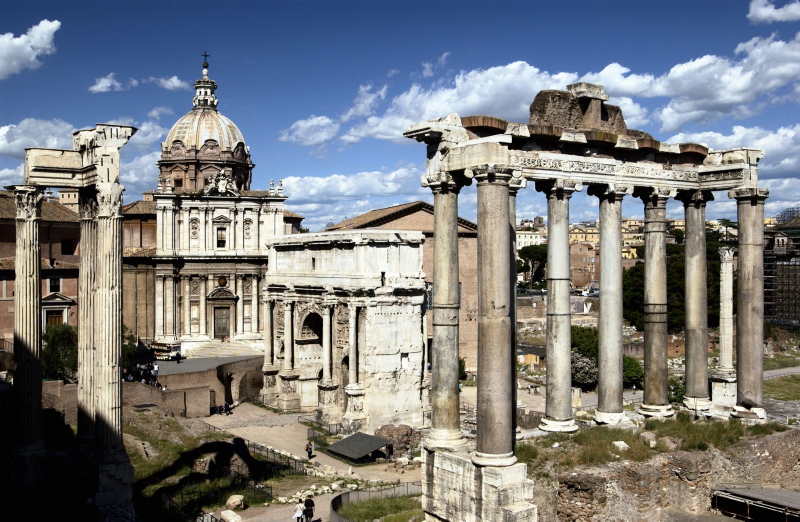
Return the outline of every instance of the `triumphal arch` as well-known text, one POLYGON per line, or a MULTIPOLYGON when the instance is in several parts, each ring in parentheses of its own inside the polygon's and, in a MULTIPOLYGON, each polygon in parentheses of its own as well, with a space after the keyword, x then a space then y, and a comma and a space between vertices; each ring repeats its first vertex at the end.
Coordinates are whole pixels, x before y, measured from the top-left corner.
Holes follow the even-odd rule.
POLYGON ((640 198, 644 207, 645 273, 645 389, 640 414, 661 417, 674 414, 668 400, 667 369, 666 202, 674 197, 684 204, 686 227, 686 408, 702 415, 711 408, 707 359, 707 303, 705 233, 705 207, 720 190, 737 201, 739 227, 737 343, 738 350, 737 400, 732 415, 762 419, 763 261, 763 214, 768 191, 758 187, 757 164, 764 152, 749 148, 715 151, 695 143, 663 144, 642 131, 627 129, 621 109, 610 104, 602 86, 578 82, 564 91, 546 90, 535 95, 527 125, 488 116, 460 117, 455 114, 413 125, 403 134, 427 145, 427 171, 421 182, 434 193, 435 230, 432 369, 432 429, 425 446, 424 508, 430 520, 536 520, 536 506, 530 503, 533 484, 526 477, 526 465, 517 463, 513 453, 515 430, 515 364, 513 346, 515 331, 515 209, 518 192, 531 185, 548 199, 547 398, 541 430, 576 431, 571 409, 570 336, 569 201, 573 193, 584 188, 599 201, 601 271, 599 335, 599 370, 597 423, 616 424, 623 418, 622 353, 622 273, 621 260, 621 208, 624 197, 640 198), (477 434, 474 448, 463 439, 459 428, 458 365, 457 199, 463 186, 477 184, 479 309, 477 434))

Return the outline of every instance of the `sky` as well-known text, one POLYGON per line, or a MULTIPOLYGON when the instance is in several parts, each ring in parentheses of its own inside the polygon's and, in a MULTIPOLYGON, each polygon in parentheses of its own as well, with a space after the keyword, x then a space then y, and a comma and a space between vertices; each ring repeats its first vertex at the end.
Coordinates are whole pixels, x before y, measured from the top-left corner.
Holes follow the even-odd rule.
MULTIPOLYGON (((759 168, 760 185, 771 190, 764 214, 771 216, 800 202, 800 0, 608 1, 417 1, 191 1, 85 2, 0 0, 0 185, 21 184, 24 147, 71 148, 71 132, 100 123, 123 123, 140 129, 122 151, 122 178, 127 203, 156 187, 160 144, 175 121, 192 109, 193 83, 202 75, 203 52, 209 53, 209 77, 217 82, 218 110, 239 126, 255 164, 251 189, 268 189, 270 179, 283 180, 288 209, 305 216, 304 225, 313 231, 373 209, 422 199, 432 203, 432 193, 418 182, 425 169, 425 146, 401 136, 412 123, 456 113, 462 116, 485 114, 516 122, 528 122, 528 108, 537 92, 581 81, 603 84, 613 103, 621 106, 629 128, 642 129, 663 142, 699 142, 716 149, 744 146, 765 149, 759 168)), ((546 215, 546 198, 530 188, 518 194, 517 219, 546 215)), ((573 196, 570 217, 573 222, 597 219, 598 203, 584 191, 573 196)), ((735 203, 720 191, 707 209, 707 219, 736 219, 735 203)), ((476 220, 475 186, 462 190, 459 208, 461 217, 476 220)), ((627 217, 642 217, 642 201, 627 197, 622 210, 627 217)), ((668 206, 669 217, 682 218, 682 206, 673 200, 668 206)))

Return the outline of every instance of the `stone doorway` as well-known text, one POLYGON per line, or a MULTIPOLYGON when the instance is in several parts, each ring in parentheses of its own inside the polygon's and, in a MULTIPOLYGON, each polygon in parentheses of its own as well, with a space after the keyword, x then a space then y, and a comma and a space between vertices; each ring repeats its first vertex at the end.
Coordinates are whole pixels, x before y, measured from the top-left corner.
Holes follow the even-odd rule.
POLYGON ((230 307, 214 307, 214 339, 222 339, 229 338, 230 334, 230 307))

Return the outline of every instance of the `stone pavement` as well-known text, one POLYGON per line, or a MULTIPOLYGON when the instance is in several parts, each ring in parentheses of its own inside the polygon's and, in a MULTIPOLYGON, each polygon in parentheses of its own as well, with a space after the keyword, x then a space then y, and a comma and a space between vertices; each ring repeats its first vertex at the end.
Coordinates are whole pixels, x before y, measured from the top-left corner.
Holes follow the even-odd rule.
MULTIPOLYGON (((259 444, 287 452, 305 459, 304 447, 307 441, 307 427, 297 421, 298 414, 281 414, 247 403, 243 403, 234 409, 232 415, 215 415, 202 419, 207 423, 234 435, 259 444)), ((353 467, 353 473, 366 480, 413 482, 421 480, 421 468, 401 474, 385 471, 386 464, 376 464, 368 466, 353 467)), ((290 520, 294 511, 291 505, 274 505, 267 507, 252 507, 238 513, 246 521, 255 521, 290 520)), ((319 478, 316 484, 321 487, 337 480, 347 481, 350 465, 320 452, 314 452, 313 462, 331 466, 342 478, 319 478)), ((314 496, 317 511, 315 519, 322 517, 323 522, 329 520, 329 503, 334 494, 314 496)))
POLYGON ((257 355, 264 356, 264 352, 258 350, 252 346, 252 343, 232 341, 228 342, 221 342, 216 340, 207 342, 188 351, 186 359, 197 358, 230 357, 251 355, 252 356, 257 355))

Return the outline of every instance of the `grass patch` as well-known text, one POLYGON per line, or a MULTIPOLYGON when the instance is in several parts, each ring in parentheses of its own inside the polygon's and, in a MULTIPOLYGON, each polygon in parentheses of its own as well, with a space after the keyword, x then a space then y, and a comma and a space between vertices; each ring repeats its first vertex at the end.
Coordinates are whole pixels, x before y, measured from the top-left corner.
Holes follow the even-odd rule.
POLYGON ((652 419, 645 422, 646 429, 654 431, 658 437, 665 436, 681 440, 680 449, 691 451, 705 451, 712 446, 720 450, 724 449, 738 442, 743 436, 761 437, 779 431, 786 431, 785 427, 775 423, 770 423, 745 427, 739 419, 730 419, 726 422, 715 420, 703 422, 692 422, 691 416, 685 412, 679 412, 674 419, 662 421, 652 419))
POLYGON ((800 366, 800 358, 795 354, 778 353, 771 357, 765 357, 763 361, 763 370, 774 370, 797 366, 800 366))
POLYGON ((473 379, 464 379, 466 380, 461 380, 460 383, 465 387, 476 387, 477 385, 477 381, 473 379))
POLYGON ((417 510, 413 510, 388 516, 382 519, 385 522, 408 522, 413 519, 418 520, 424 520, 424 510, 420 509, 415 509, 417 510))
POLYGON ((637 432, 601 426, 588 430, 580 430, 572 439, 579 447, 576 457, 577 463, 591 465, 612 461, 621 457, 632 461, 644 461, 656 452, 640 441, 637 432), (626 451, 620 452, 611 444, 616 441, 624 441, 630 448, 626 451))
POLYGON ((522 442, 516 444, 514 450, 514 454, 517 458, 519 462, 526 463, 530 463, 535 461, 539 456, 539 450, 534 444, 530 443, 526 443, 522 442))
MULTIPOLYGON (((371 522, 375 519, 390 515, 397 515, 411 511, 421 511, 421 497, 418 495, 410 495, 408 496, 402 496, 386 498, 375 498, 363 501, 350 503, 341 507, 339 511, 339 515, 352 521, 357 522, 371 522)), ((397 518, 396 522, 407 520, 407 518, 397 518)))
POLYGON ((791 375, 772 379, 764 380, 763 390, 766 397, 786 401, 791 401, 800 400, 800 375, 791 375))

